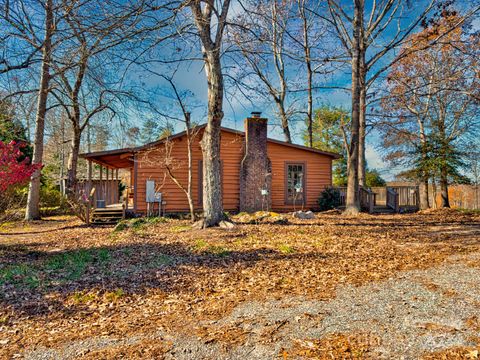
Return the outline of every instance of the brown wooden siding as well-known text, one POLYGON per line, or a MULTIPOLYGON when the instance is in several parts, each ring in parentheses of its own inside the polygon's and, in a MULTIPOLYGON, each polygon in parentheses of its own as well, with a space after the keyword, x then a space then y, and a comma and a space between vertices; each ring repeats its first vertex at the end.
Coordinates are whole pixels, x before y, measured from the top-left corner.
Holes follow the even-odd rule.
MULTIPOLYGON (((269 142, 267 146, 268 155, 272 164, 272 209, 278 211, 290 211, 295 208, 292 204, 285 204, 285 179, 286 173, 285 169, 287 163, 305 163, 306 167, 305 185, 306 209, 314 209, 318 207, 317 202, 319 196, 322 190, 327 186, 331 185, 331 164, 332 160, 329 156, 311 152, 306 150, 289 147, 274 143, 269 142)), ((303 206, 300 204, 295 207, 297 210, 303 206)))
MULTIPOLYGON (((331 184, 331 157, 297 148, 289 147, 276 143, 268 142, 267 147, 268 155, 272 163, 272 209, 278 211, 288 211, 293 210, 293 205, 285 205, 285 162, 305 162, 307 166, 306 183, 306 208, 315 208, 318 197, 323 188, 331 184)), ((143 150, 137 154, 136 205, 137 212, 146 213, 145 193, 147 180, 155 180, 156 185, 163 194, 167 212, 179 212, 188 211, 188 204, 184 193, 169 177, 164 170, 165 152, 165 145, 161 144, 152 149, 143 150)), ((222 130, 221 156, 223 172, 223 202, 225 211, 236 211, 239 207, 239 171, 244 149, 244 136, 222 130)), ((185 137, 180 137, 172 140, 171 158, 175 159, 174 174, 186 188, 188 175, 187 160, 187 142, 185 137)), ((200 133, 193 145, 193 187, 192 191, 195 205, 197 209, 201 209, 198 196, 200 183, 198 178, 202 155, 199 141, 202 133, 200 133)))

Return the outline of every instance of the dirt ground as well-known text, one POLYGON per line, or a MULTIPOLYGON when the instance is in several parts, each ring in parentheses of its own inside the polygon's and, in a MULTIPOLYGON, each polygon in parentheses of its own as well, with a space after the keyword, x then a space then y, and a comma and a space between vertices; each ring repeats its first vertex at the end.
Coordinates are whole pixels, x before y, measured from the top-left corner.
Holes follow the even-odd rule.
POLYGON ((136 221, 119 231, 109 227, 86 228, 73 217, 54 217, 35 223, 11 223, 0 227, 0 358, 61 359, 163 358, 168 359, 339 359, 381 358, 470 359, 480 358, 480 215, 451 210, 404 215, 364 215, 349 218, 335 212, 319 214, 312 220, 266 218, 252 223, 243 217, 237 218, 238 225, 232 230, 217 229, 191 230, 189 222, 178 220, 136 221))

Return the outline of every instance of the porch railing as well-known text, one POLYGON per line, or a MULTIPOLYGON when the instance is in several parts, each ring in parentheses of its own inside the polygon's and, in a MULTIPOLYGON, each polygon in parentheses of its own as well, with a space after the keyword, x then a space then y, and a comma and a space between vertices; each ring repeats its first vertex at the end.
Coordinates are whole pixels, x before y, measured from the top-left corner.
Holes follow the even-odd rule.
POLYGON ((361 209, 366 211, 370 213, 373 212, 374 202, 374 194, 370 189, 362 187, 359 188, 359 193, 360 205, 361 209))
POLYGON ((396 212, 400 211, 399 210, 399 196, 397 192, 392 188, 388 188, 387 186, 386 193, 386 206, 392 209, 396 212))
MULTIPOLYGON (((376 206, 384 207, 385 206, 392 209, 396 212, 398 212, 402 209, 410 210, 419 208, 419 186, 397 186, 393 187, 381 187, 369 188, 359 187, 359 196, 360 206, 363 211, 373 212, 376 206)), ((345 207, 347 188, 345 187, 335 187, 340 193, 340 205, 345 207)))
POLYGON ((395 187, 388 187, 387 190, 390 189, 394 191, 398 194, 398 207, 408 207, 419 208, 419 186, 397 186, 395 187))

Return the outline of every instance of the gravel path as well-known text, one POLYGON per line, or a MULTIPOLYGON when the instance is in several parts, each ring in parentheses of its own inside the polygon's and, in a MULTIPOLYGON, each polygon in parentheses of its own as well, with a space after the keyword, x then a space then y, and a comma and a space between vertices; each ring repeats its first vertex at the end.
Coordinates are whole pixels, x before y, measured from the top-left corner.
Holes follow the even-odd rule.
MULTIPOLYGON (((423 354, 455 346, 472 346, 470 338, 480 336, 479 328, 468 326, 467 320, 476 317, 480 320, 480 267, 466 265, 480 263, 480 254, 471 254, 463 257, 453 257, 441 267, 404 272, 389 280, 358 287, 346 286, 338 288, 336 298, 329 301, 314 301, 296 297, 264 302, 247 302, 239 306, 228 316, 218 321, 199 324, 207 327, 212 334, 212 339, 169 335, 161 333, 145 335, 143 339, 147 338, 174 343, 169 352, 165 355, 166 359, 270 359, 277 358, 282 349, 289 349, 296 340, 304 341, 322 338, 331 334, 370 334, 379 341, 372 345, 375 358, 415 359, 423 354), (226 330, 240 334, 226 342, 217 341, 214 334, 226 330)), ((94 338, 79 342, 72 342, 59 349, 28 349, 24 354, 27 359, 73 359, 89 351, 139 342, 140 337, 126 339, 94 338)))

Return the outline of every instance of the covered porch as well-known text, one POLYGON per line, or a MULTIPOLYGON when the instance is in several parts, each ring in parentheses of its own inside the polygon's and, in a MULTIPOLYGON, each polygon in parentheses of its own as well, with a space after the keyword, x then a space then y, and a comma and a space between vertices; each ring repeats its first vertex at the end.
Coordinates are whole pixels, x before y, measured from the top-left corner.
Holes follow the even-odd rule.
POLYGON ((133 210, 135 202, 135 171, 134 151, 130 148, 116 150, 86 153, 81 155, 87 162, 88 166, 87 179, 77 183, 77 192, 81 192, 88 195, 91 207, 94 209, 93 214, 122 211, 122 218, 128 210, 133 210))

